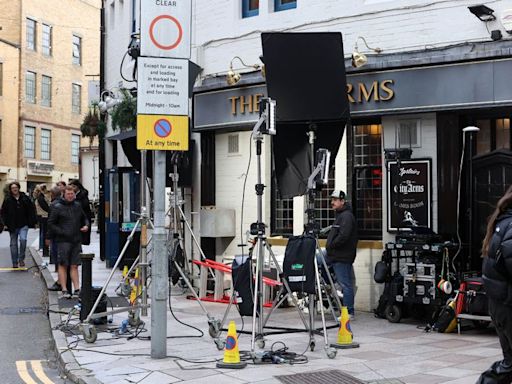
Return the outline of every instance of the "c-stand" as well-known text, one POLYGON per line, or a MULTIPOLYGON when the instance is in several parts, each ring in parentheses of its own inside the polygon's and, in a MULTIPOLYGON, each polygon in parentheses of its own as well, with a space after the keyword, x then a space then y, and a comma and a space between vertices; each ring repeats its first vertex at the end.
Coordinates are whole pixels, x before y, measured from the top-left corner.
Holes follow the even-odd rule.
POLYGON ((169 194, 170 204, 170 210, 172 210, 172 225, 169 232, 167 249, 169 260, 169 268, 171 272, 169 278, 172 279, 172 268, 174 267, 185 284, 207 317, 209 326, 209 333, 211 337, 216 337, 220 330, 220 322, 210 315, 210 314, 202 303, 193 286, 190 281, 191 271, 190 265, 187 259, 182 235, 178 225, 178 216, 181 216, 181 221, 185 223, 197 247, 200 251, 202 260, 207 259, 199 244, 192 230, 181 207, 183 200, 180 200, 178 194, 178 185, 179 177, 177 164, 180 153, 176 153, 172 156, 173 172, 170 176, 173 182, 172 193, 169 194), (178 248, 182 251, 184 256, 180 267, 180 260, 177 260, 178 248))

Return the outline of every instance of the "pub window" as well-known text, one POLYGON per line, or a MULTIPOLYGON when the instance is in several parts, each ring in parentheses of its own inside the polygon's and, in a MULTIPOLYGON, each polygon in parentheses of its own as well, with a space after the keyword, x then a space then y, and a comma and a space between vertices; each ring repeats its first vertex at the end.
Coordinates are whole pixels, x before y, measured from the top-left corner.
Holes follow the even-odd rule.
POLYGON ((353 188, 354 192, 353 207, 357 222, 359 237, 362 239, 382 239, 382 147, 381 142, 382 128, 381 124, 367 124, 353 126, 353 141, 354 145, 353 160, 353 188))
POLYGON ((257 16, 259 13, 259 0, 242 0, 242 18, 246 18, 254 16, 257 16))
POLYGON ((332 225, 335 218, 335 213, 331 206, 331 195, 334 190, 334 185, 335 181, 334 174, 334 167, 331 167, 329 171, 328 182, 327 186, 324 186, 317 195, 315 199, 315 218, 321 229, 331 225, 332 225))
POLYGON ((413 119, 415 120, 399 120, 397 129, 398 128, 397 132, 400 145, 403 148, 420 147, 421 143, 420 124, 420 120, 413 119))
POLYGON ((228 135, 228 154, 238 154, 239 152, 239 136, 238 134, 234 134, 232 135, 228 135))
POLYGON ((274 7, 275 11, 281 11, 296 8, 297 6, 297 0, 275 0, 274 7))
POLYGON ((476 149, 477 155, 488 153, 500 149, 511 149, 510 118, 499 118, 495 119, 482 119, 476 121, 476 126, 480 128, 478 134, 474 136, 476 141, 476 149))
POLYGON ((510 119, 496 119, 496 149, 510 149, 510 119))
POLYGON ((293 198, 281 198, 277 185, 277 181, 274 174, 272 178, 271 195, 271 231, 272 235, 276 235, 289 236, 293 235, 293 198))

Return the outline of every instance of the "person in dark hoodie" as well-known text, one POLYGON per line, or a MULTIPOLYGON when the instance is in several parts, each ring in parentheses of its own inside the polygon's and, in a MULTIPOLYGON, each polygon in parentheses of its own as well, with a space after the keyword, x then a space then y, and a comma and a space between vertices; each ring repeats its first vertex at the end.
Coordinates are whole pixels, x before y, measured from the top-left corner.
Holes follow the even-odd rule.
POLYGON ((342 288, 343 298, 343 305, 347 307, 352 320, 355 314, 354 309, 354 274, 353 265, 356 255, 357 241, 357 228, 355 218, 349 205, 346 201, 346 193, 340 190, 335 190, 331 195, 331 206, 335 212, 335 220, 330 229, 326 244, 326 252, 322 255, 325 259, 327 265, 332 267, 336 277, 336 280, 342 288))
MULTIPOLYGON (((55 272, 58 272, 58 245, 56 241, 51 237, 51 232, 47 230, 45 240, 45 244, 49 247, 50 251, 50 264, 55 264, 55 272)), ((50 190, 51 201, 48 215, 49 217, 52 207, 58 203, 61 198, 62 194, 62 190, 60 186, 55 186, 50 190)), ((57 281, 47 290, 54 291, 60 291, 61 287, 59 281, 57 281)))
POLYGON ((20 191, 20 184, 15 181, 9 184, 8 193, 2 205, 1 212, 2 219, 10 235, 10 249, 13 268, 25 267, 25 257, 28 229, 35 227, 36 221, 36 213, 35 206, 26 194, 20 191))
MULTIPOLYGON (((88 192, 81 183, 77 180, 70 180, 69 185, 75 188, 76 197, 76 201, 79 202, 90 223, 91 223, 94 216, 91 209, 90 202, 88 196, 88 192)), ((90 245, 91 231, 90 225, 89 230, 82 233, 82 245, 90 245)))
POLYGON ((484 285, 489 304, 489 311, 498 335, 504 359, 496 362, 478 378, 477 384, 507 384, 512 383, 512 186, 507 189, 503 196, 498 202, 495 210, 488 220, 486 235, 483 241, 482 250, 483 261, 482 272, 484 285))
POLYGON ((75 199, 75 192, 73 186, 66 186, 64 192, 64 197, 56 202, 50 209, 50 215, 48 221, 48 237, 55 240, 58 244, 58 261, 59 265, 58 269, 59 281, 62 288, 62 296, 68 298, 70 293, 66 290, 67 272, 67 267, 70 266, 70 274, 74 289, 74 296, 79 296, 80 289, 78 271, 78 267, 81 263, 80 257, 81 249, 81 242, 82 238, 81 233, 87 232, 89 228, 89 221, 79 203, 75 199))

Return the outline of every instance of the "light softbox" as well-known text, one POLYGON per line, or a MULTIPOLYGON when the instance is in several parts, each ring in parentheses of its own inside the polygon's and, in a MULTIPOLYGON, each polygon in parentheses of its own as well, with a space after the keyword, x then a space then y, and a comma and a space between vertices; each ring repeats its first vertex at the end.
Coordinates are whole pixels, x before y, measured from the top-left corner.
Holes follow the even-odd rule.
POLYGON ((312 171, 311 166, 311 149, 307 132, 314 129, 316 138, 314 152, 318 148, 327 148, 335 159, 343 134, 345 125, 350 116, 348 102, 342 38, 341 33, 262 33, 263 61, 265 63, 267 95, 276 101, 277 134, 274 138, 273 147, 275 163, 275 173, 281 197, 290 197, 305 194, 307 186, 307 180, 312 171))

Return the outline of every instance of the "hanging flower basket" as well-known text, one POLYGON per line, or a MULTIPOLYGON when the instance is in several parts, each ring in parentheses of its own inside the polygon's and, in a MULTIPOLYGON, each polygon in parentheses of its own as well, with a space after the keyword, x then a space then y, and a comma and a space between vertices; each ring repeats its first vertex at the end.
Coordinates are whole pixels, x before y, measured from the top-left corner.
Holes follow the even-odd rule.
POLYGON ((115 130, 127 131, 136 128, 137 112, 137 103, 136 99, 131 95, 130 91, 126 89, 121 89, 121 98, 118 104, 115 105, 112 110, 111 115, 112 128, 115 130))
POLYGON ((89 110, 85 116, 80 128, 83 137, 89 137, 91 145, 94 139, 94 137, 98 136, 102 137, 105 132, 106 127, 104 122, 102 121, 98 105, 99 104, 95 103, 90 106, 89 110))

